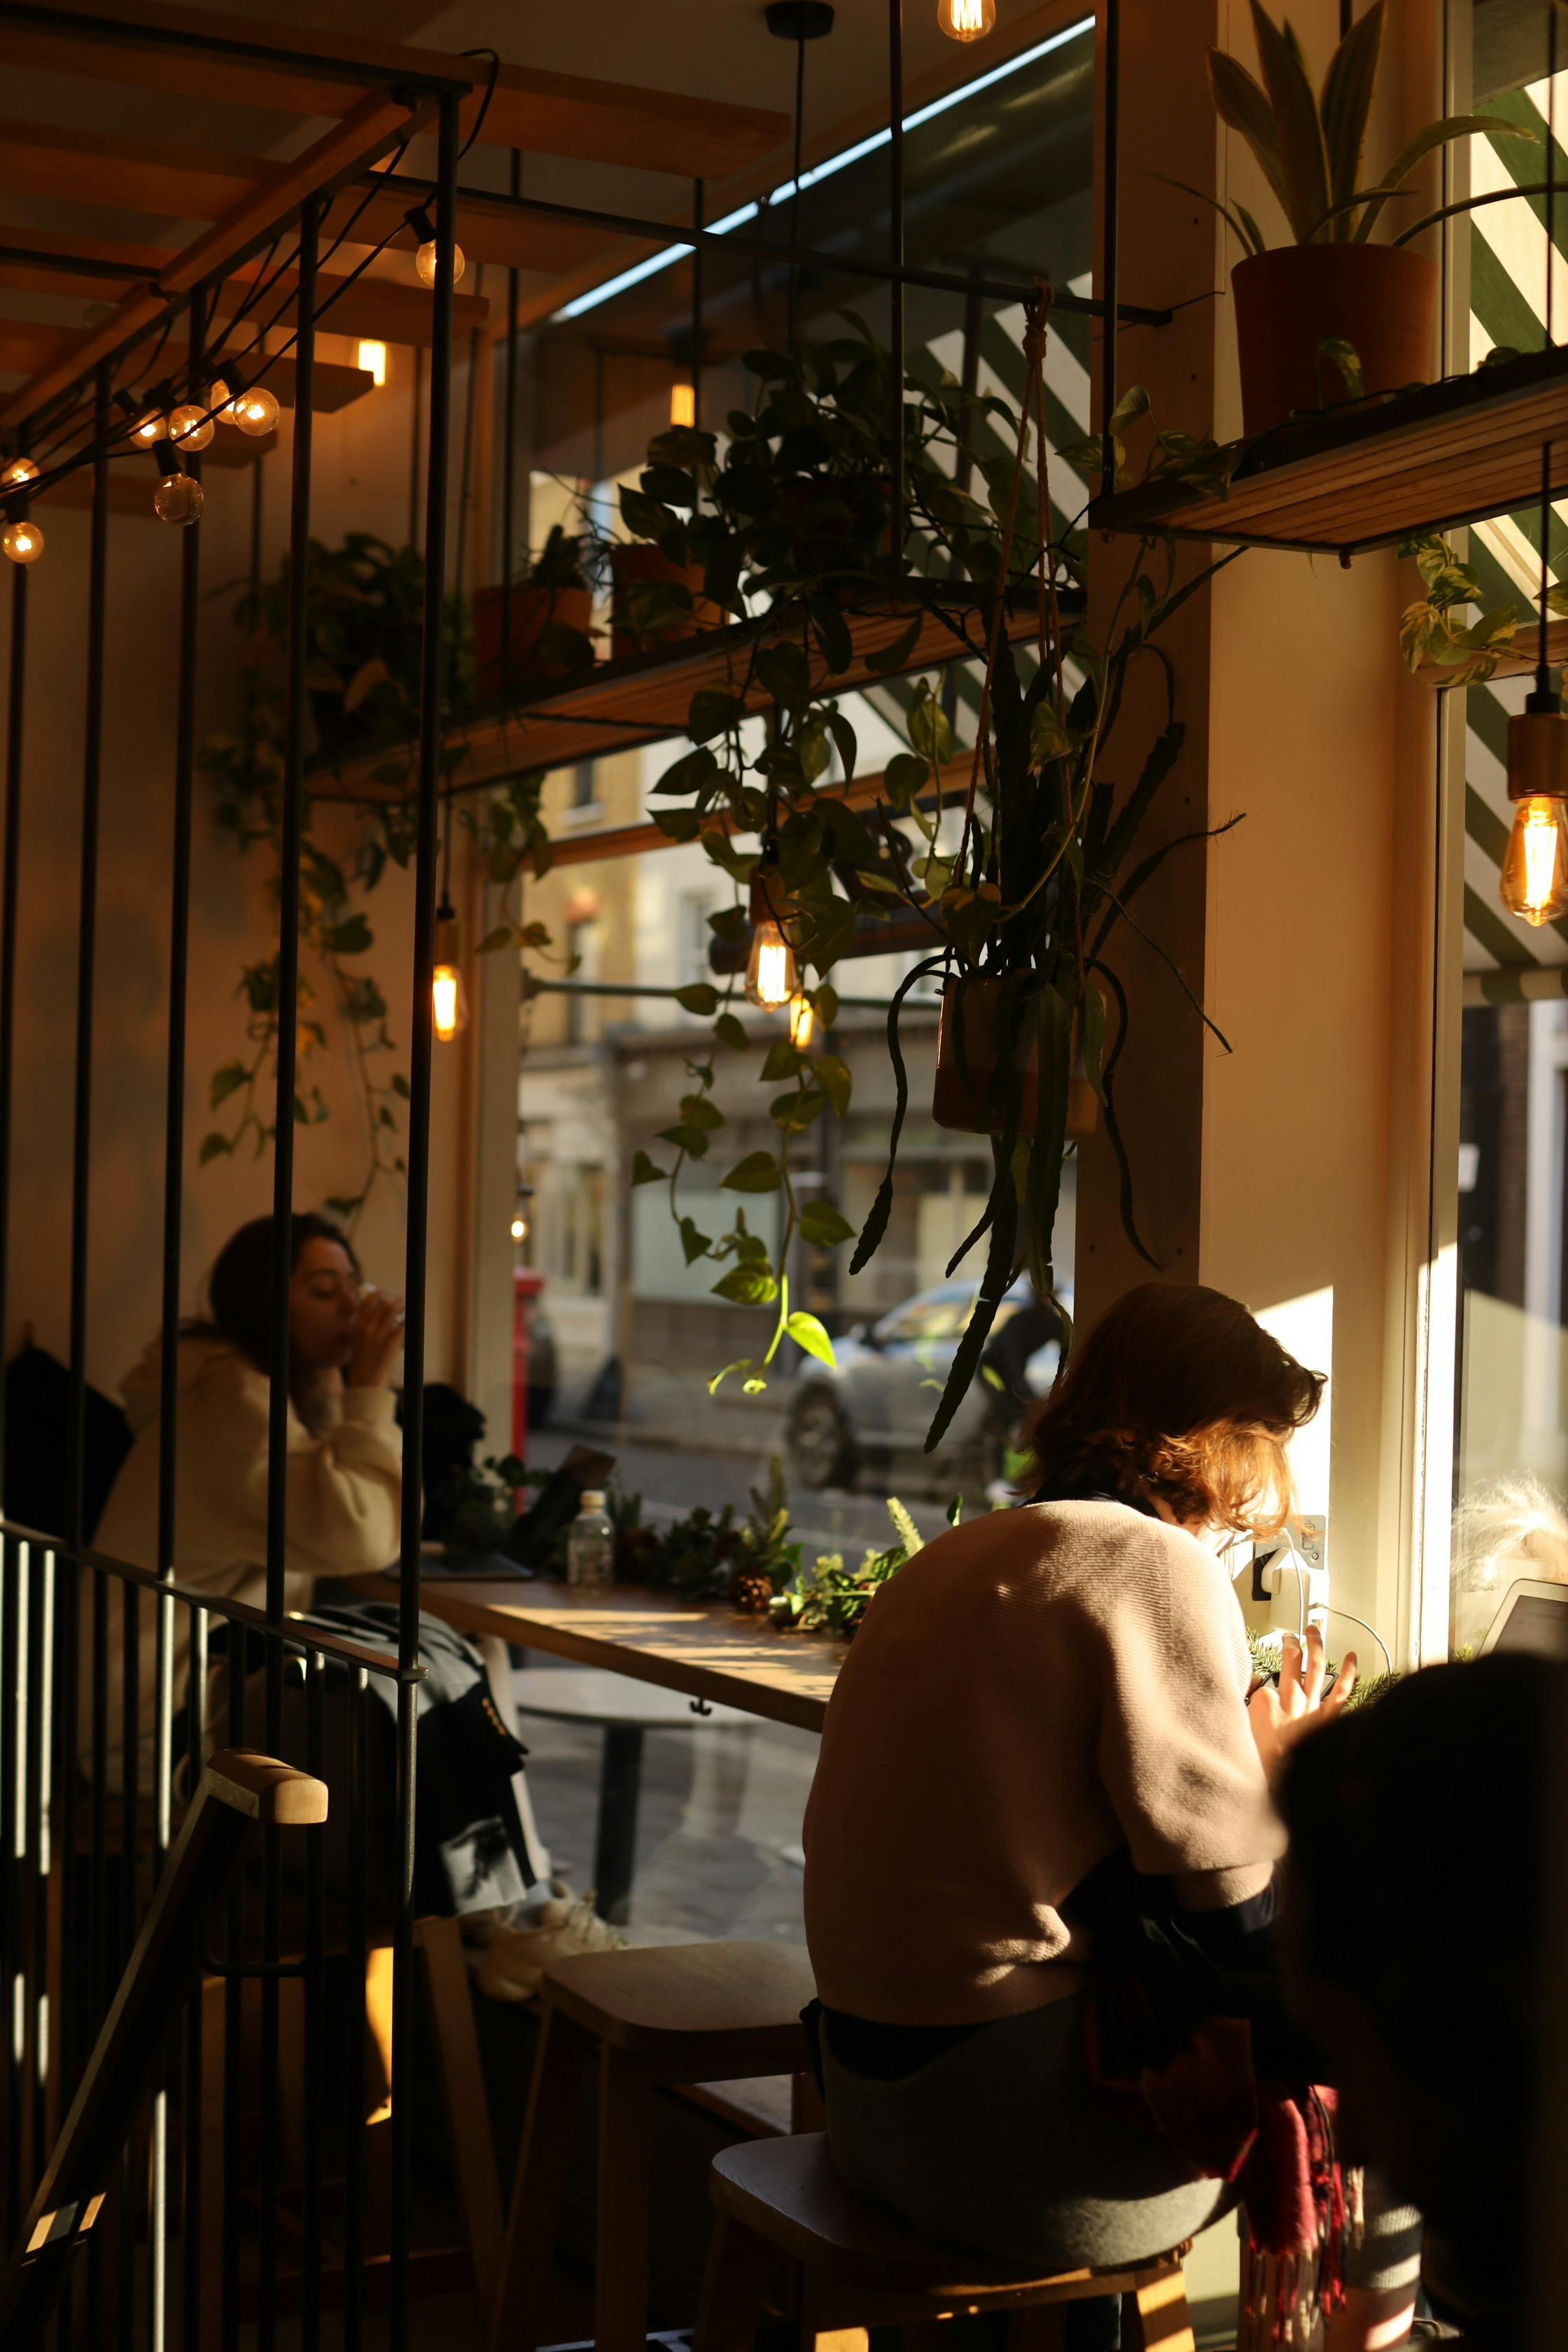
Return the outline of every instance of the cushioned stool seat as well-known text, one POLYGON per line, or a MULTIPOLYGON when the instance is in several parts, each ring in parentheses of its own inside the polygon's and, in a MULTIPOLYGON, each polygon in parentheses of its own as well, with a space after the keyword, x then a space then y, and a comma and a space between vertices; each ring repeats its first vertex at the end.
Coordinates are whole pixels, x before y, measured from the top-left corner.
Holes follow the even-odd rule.
POLYGON ((1158 2352, 1194 2352, 1180 2255, 1173 2251, 1114 2271, 1080 2271, 1044 2277, 923 2241, 889 2212, 858 2196, 836 2171, 824 2135, 809 2134, 734 2147, 715 2158, 710 2179, 718 2216, 693 2352, 750 2352, 761 2317, 766 2273, 780 2253, 799 2268, 801 2339, 886 2325, 917 2326, 959 2314, 1001 2309, 1027 2315, 1027 2342, 1041 2348, 1061 2343, 1068 2305, 1092 2297, 1122 2294, 1134 2325, 1123 2342, 1158 2352))

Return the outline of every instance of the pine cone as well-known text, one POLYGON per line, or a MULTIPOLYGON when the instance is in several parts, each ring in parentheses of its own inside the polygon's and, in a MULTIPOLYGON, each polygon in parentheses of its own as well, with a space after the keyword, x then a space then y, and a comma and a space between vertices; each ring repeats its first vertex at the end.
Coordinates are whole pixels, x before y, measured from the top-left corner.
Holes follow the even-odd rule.
POLYGON ((729 1596, 736 1611, 743 1615, 763 1616, 769 1612, 773 1597, 772 1580, 763 1572, 742 1570, 731 1579, 729 1596))

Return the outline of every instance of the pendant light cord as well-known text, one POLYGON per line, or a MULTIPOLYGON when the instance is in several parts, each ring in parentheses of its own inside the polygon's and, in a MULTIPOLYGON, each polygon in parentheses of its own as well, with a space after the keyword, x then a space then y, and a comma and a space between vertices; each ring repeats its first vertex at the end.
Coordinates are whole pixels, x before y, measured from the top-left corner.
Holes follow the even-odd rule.
POLYGON ((789 267, 786 346, 791 359, 796 357, 798 292, 798 266, 794 257, 799 248, 799 215, 803 152, 804 79, 806 39, 804 34, 797 35, 795 113, 794 163, 790 215, 790 239, 792 257, 789 267))

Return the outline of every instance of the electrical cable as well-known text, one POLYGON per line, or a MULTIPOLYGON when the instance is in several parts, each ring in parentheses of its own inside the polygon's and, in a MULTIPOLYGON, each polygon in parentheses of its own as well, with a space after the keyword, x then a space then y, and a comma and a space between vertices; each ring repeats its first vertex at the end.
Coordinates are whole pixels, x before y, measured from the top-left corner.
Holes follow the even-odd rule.
POLYGON ((1363 1618, 1331 1603, 1323 1604, 1327 1613, 1335 1613, 1360 1626, 1372 1636, 1382 1653, 1385 1672, 1392 1677, 1394 1670, 1391 1654, 1387 1646, 1374 1626, 1363 1618))
POLYGON ((478 139, 494 94, 501 61, 499 53, 493 48, 482 45, 460 52, 466 58, 488 57, 491 62, 484 97, 468 136, 458 151, 457 160, 459 163, 478 139))

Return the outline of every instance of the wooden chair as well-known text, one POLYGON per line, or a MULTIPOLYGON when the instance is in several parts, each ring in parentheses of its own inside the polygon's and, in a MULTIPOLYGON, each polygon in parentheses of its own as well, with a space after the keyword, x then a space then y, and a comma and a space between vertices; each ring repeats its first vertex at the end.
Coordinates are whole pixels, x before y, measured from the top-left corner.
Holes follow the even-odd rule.
POLYGON ((585 2063, 596 2050, 599 2066, 595 2352, 640 2352, 647 2329, 648 2216, 652 2106, 655 2090, 784 2074, 796 2077, 802 2103, 808 2097, 807 2047, 798 2013, 815 1992, 808 1959, 801 1948, 735 1942, 584 1954, 564 1959, 546 1970, 541 1991, 541 2030, 489 2338, 492 2352, 531 2352, 539 2342, 543 2298, 557 2231, 567 2143, 585 2063))
POLYGON ((962 2314, 1001 2311, 1016 2315, 1008 2330, 1033 2352, 1060 2352, 1070 2303, 1110 2294, 1125 2295, 1124 2311, 1137 2314, 1132 2343, 1154 2352, 1194 2352, 1180 2254, 1174 2252, 1115 2271, 1078 2271, 1045 2278, 925 2242, 891 2215, 856 2195, 837 2174, 823 2135, 811 2134, 736 2147, 714 2158, 710 2180, 718 2212, 692 2352, 751 2352, 763 2315, 765 2274, 779 2254, 795 2265, 799 2274, 799 2337, 804 2345, 879 2326, 921 2327, 962 2314))

